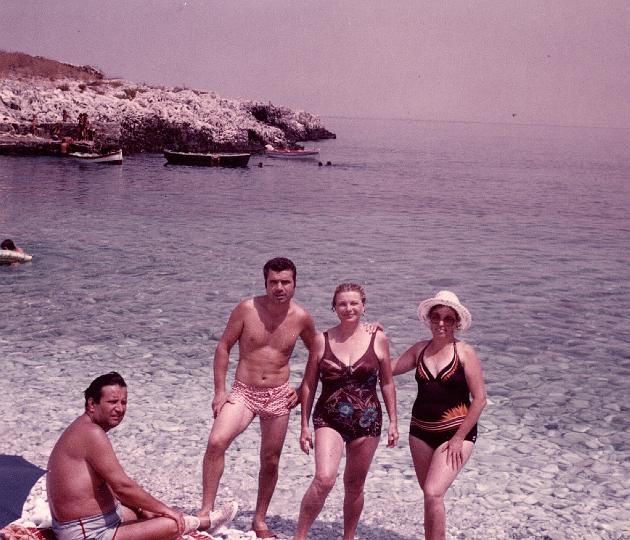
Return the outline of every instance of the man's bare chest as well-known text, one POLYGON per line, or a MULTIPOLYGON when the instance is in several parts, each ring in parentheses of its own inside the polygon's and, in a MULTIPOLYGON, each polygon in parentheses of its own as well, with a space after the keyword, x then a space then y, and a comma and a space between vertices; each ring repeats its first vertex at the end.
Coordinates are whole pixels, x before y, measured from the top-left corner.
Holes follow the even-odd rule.
POLYGON ((273 318, 269 317, 264 320, 254 319, 246 322, 242 336, 242 340, 250 346, 255 348, 270 347, 276 348, 281 350, 293 347, 301 331, 299 323, 296 319, 287 317, 281 318, 273 318))

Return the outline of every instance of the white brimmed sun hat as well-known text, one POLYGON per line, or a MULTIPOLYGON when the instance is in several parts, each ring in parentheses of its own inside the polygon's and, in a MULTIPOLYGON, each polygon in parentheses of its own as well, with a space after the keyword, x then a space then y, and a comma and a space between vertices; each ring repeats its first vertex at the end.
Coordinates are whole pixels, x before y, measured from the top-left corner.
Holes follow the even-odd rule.
POLYGON ((424 300, 419 304, 418 311, 418 318, 430 327, 430 322, 428 318, 429 311, 435 306, 442 305, 449 307, 455 310, 459 316, 459 322, 458 329, 463 330, 470 328, 472 320, 472 316, 466 307, 461 304, 456 294, 447 290, 441 290, 434 297, 424 300))

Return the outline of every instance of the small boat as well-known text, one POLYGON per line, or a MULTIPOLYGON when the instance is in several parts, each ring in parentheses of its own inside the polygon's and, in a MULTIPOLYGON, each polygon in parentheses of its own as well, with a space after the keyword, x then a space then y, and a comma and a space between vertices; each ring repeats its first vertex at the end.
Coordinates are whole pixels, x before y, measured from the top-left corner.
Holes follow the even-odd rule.
POLYGON ((247 153, 196 153, 178 152, 164 149, 164 156, 169 164, 183 165, 206 166, 239 167, 247 167, 251 154, 247 153))
POLYGON ((123 163, 123 159, 122 150, 115 151, 103 154, 95 153, 72 152, 67 154, 68 156, 85 162, 96 163, 121 164, 123 163))
POLYGON ((265 155, 271 158, 292 159, 316 159, 319 155, 319 149, 282 149, 276 148, 269 144, 265 146, 265 155))

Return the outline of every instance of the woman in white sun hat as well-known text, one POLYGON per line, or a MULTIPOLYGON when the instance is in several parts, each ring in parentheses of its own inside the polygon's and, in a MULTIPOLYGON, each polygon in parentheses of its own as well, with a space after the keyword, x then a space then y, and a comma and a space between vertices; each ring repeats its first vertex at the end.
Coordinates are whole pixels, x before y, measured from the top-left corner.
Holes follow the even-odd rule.
POLYGON ((418 308, 418 317, 431 329, 432 339, 419 341, 392 363, 394 376, 414 370, 418 388, 418 394, 412 410, 409 443, 417 477, 424 496, 424 521, 425 539, 430 540, 445 539, 446 513, 444 503, 444 495, 472 453, 477 434, 477 422, 486 403, 485 389, 480 360, 471 346, 455 337, 455 332, 467 330, 471 326, 472 316, 452 291, 440 291, 435 296, 422 301, 418 308))

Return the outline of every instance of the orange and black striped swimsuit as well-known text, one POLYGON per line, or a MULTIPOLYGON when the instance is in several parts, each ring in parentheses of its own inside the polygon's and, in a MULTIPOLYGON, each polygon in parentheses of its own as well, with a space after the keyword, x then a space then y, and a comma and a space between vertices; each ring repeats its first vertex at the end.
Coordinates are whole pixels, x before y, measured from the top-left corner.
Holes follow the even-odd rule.
MULTIPOLYGON (((441 444, 451 439, 463 421, 468 412, 470 405, 470 392, 466 381, 464 369, 457 353, 456 343, 454 343, 454 353, 452 361, 434 377, 424 363, 424 354, 429 344, 421 351, 416 364, 415 376, 418 387, 418 393, 412 409, 412 416, 410 428, 410 434, 422 440, 434 449, 438 448, 441 444)), ((477 424, 465 435, 465 440, 475 442, 477 437, 477 424)))

